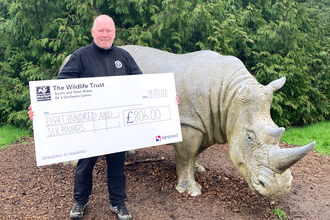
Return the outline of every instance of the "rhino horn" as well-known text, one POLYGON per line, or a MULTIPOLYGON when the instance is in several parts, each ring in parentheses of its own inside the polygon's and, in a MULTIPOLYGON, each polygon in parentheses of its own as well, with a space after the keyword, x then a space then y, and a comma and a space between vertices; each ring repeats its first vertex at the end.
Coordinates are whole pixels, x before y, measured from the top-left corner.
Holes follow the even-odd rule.
POLYGON ((283 148, 285 149, 278 148, 270 151, 269 156, 269 164, 272 169, 277 172, 282 173, 284 172, 301 159, 315 146, 316 142, 314 141, 307 145, 296 148, 283 148))
POLYGON ((268 84, 268 88, 269 86, 273 91, 273 92, 279 89, 283 86, 286 81, 286 78, 285 77, 281 77, 280 79, 275 80, 268 84))
POLYGON ((282 127, 280 128, 273 128, 275 129, 267 128, 265 129, 266 135, 265 139, 268 139, 269 142, 275 145, 278 144, 285 130, 286 129, 282 127))

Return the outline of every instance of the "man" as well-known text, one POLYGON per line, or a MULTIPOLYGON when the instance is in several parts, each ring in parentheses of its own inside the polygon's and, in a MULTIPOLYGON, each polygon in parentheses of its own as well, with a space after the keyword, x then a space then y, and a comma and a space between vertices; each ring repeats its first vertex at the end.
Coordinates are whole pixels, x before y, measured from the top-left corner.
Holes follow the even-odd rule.
MULTIPOLYGON (((106 15, 100 15, 95 19, 91 31, 93 38, 92 43, 75 51, 58 76, 58 79, 111 76, 124 75, 143 74, 132 57, 127 51, 117 47, 113 44, 115 37, 115 25, 113 19, 106 15)), ((105 155, 108 167, 107 170, 108 191, 110 200, 110 210, 116 214, 120 220, 125 220, 132 219, 124 203, 126 186, 126 182, 125 178, 124 169, 125 152, 116 153, 105 155)), ((74 194, 75 203, 70 212, 71 219, 81 219, 92 191, 92 172, 98 157, 79 159, 77 166, 75 175, 74 194)), ((32 107, 29 106, 29 117, 33 120, 33 114, 32 107)))

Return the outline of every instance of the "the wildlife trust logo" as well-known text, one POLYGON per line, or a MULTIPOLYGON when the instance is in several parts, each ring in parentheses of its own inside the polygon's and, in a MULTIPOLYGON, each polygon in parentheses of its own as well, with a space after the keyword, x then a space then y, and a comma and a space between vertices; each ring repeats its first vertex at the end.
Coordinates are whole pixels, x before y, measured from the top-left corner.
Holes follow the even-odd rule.
POLYGON ((50 86, 39 86, 41 87, 36 87, 37 95, 37 101, 50 101, 51 99, 50 86))

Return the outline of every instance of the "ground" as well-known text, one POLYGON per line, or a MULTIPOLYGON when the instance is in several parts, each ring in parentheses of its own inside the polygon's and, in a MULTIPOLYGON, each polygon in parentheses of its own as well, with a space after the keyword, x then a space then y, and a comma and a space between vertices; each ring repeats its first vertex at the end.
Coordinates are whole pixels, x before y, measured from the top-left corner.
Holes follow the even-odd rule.
MULTIPOLYGON (((180 194, 175 189, 177 179, 175 168, 174 152, 171 146, 163 146, 151 147, 137 150, 135 155, 128 157, 126 161, 127 196, 126 205, 134 219, 178 220, 185 219, 234 219, 278 219, 271 211, 277 208, 285 212, 288 219, 330 219, 330 158, 311 151, 300 161, 291 168, 293 180, 290 192, 275 201, 270 201, 252 192, 243 177, 233 165, 229 158, 227 145, 214 145, 209 148, 198 157, 198 162, 206 168, 206 172, 196 173, 196 179, 203 187, 203 195, 192 197, 185 193, 180 194)), ((59 164, 37 167, 35 159, 34 142, 33 138, 25 138, 10 147, 0 150, 0 159, 1 163, 0 172, 0 219, 69 219, 69 213, 73 203, 72 195, 75 167, 59 164)), ((106 164, 104 159, 100 157, 94 169, 94 183, 93 192, 85 212, 84 219, 118 219, 109 209, 106 179, 106 164)), ((287 146, 282 143, 282 147, 295 147, 287 146)))

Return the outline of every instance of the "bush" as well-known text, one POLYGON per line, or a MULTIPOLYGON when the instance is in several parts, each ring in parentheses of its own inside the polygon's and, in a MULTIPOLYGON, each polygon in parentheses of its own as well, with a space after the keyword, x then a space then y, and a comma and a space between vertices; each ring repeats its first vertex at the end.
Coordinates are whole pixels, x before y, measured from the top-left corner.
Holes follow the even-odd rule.
POLYGON ((0 33, 2 41, 0 43, 0 84, 1 90, 0 107, 1 113, 0 124, 9 123, 18 126, 32 128, 26 113, 29 103, 28 82, 32 80, 54 79, 64 58, 80 47, 91 43, 92 39, 90 32, 93 20, 98 14, 108 14, 115 20, 117 29, 116 45, 133 44, 152 47, 176 53, 186 53, 199 50, 212 50, 225 55, 232 55, 241 59, 260 83, 266 84, 285 75, 287 81, 283 88, 275 93, 271 111, 274 120, 279 126, 301 125, 329 119, 330 99, 329 73, 330 23, 330 3, 326 0, 277 0, 273 1, 257 0, 238 1, 228 0, 197 0, 193 1, 187 0, 133 0, 129 1, 99 0, 92 1, 82 0, 62 0, 58 1, 50 0, 18 0, 14 2, 1 0, 0 17, 0 33))

